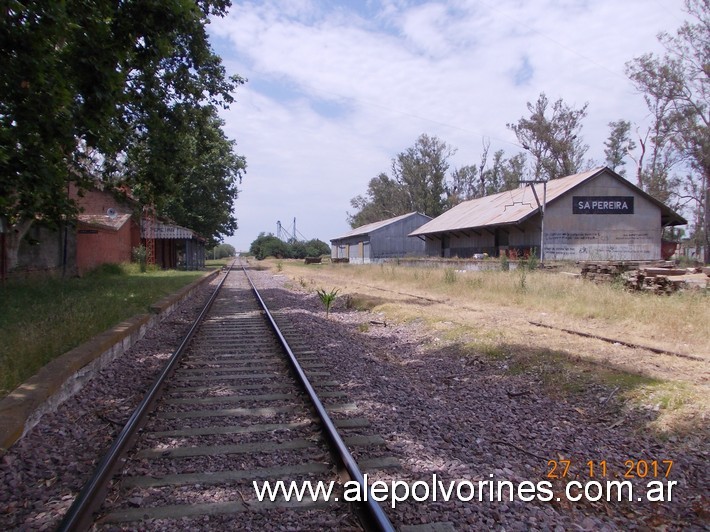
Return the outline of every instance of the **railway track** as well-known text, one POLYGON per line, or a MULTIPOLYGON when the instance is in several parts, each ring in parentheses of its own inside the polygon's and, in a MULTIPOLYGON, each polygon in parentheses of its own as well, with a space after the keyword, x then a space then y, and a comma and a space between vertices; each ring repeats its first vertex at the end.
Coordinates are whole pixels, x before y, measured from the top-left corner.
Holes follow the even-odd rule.
POLYGON ((372 497, 355 506, 343 500, 343 483, 354 480, 363 485, 362 470, 396 467, 396 462, 385 457, 357 463, 348 450, 384 445, 382 438, 369 434, 368 420, 357 416, 357 406, 349 402, 315 352, 299 348, 299 339, 285 323, 282 331, 244 269, 229 270, 198 319, 101 463, 66 515, 58 530, 74 530, 88 527, 142 529, 228 529, 325 528, 391 530, 393 526, 372 497), (322 492, 314 501, 309 495, 299 501, 281 492, 274 501, 257 496, 256 487, 266 482, 310 481, 314 489, 318 481, 335 486, 328 501, 322 492))

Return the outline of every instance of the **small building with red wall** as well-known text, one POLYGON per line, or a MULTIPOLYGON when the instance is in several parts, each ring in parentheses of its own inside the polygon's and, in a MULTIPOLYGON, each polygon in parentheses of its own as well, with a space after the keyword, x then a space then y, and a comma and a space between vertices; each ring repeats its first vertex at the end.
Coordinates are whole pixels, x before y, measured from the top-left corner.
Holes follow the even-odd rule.
POLYGON ((123 263, 131 261, 133 249, 144 244, 153 255, 151 262, 165 269, 199 269, 204 267, 204 240, 192 230, 146 216, 140 216, 138 203, 131 198, 98 188, 86 191, 80 196, 73 190, 73 196, 83 212, 77 217, 76 254, 77 271, 80 276, 104 263, 123 263))
POLYGON ((88 271, 104 263, 122 263, 131 261, 132 249, 140 244, 139 233, 136 225, 132 220, 130 214, 97 215, 91 214, 80 214, 78 218, 76 242, 76 258, 78 274, 82 275, 88 271))
POLYGON ((102 264, 130 262, 132 257, 132 249, 140 245, 140 227, 134 214, 138 204, 129 198, 96 187, 85 191, 80 195, 75 188, 70 189, 70 195, 79 205, 81 212, 77 217, 76 254, 77 274, 82 275, 102 264))
POLYGON ((58 228, 42 224, 38 219, 19 243, 17 265, 10 271, 6 262, 7 228, 2 219, 0 225, 0 279, 52 275, 70 276, 83 275, 102 264, 111 263, 116 264, 130 262, 135 248, 143 245, 152 252, 152 263, 166 269, 202 269, 205 264, 205 239, 192 230, 175 225, 169 221, 144 214, 139 203, 123 192, 104 189, 99 182, 95 187, 80 192, 75 185, 70 184, 69 195, 78 205, 80 212, 75 219, 66 221, 58 228))

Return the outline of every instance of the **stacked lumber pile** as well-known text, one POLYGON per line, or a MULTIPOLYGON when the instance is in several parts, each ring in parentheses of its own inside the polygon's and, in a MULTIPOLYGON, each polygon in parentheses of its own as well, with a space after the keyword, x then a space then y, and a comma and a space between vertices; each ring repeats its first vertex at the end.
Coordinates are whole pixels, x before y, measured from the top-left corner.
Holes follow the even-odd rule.
POLYGON ((608 282, 621 281, 625 288, 636 291, 644 291, 659 294, 670 294, 687 287, 688 277, 692 272, 688 269, 676 268, 672 262, 658 262, 641 264, 637 262, 606 261, 583 263, 581 273, 583 278, 597 282, 608 282))
POLYGON ((617 261, 605 261, 603 262, 587 262, 582 264, 581 274, 583 278, 597 282, 612 282, 620 277, 622 273, 623 273, 634 267, 628 263, 617 261))
POLYGON ((685 281, 682 277, 688 272, 684 269, 660 268, 641 268, 627 273, 622 276, 624 282, 624 286, 632 290, 645 291, 657 294, 671 294, 685 287, 685 281))

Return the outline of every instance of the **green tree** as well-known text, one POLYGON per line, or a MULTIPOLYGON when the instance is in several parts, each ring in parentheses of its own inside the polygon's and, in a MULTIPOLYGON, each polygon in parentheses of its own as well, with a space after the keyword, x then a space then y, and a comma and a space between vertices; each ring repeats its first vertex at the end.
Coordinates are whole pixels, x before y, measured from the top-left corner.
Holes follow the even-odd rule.
POLYGON ((582 170, 583 159, 588 147, 583 142, 580 136, 582 125, 582 120, 586 117, 588 104, 584 104, 581 109, 575 109, 566 105, 561 98, 552 104, 552 115, 548 116, 549 102, 545 94, 541 93, 535 104, 528 102, 527 107, 530 113, 530 118, 522 118, 515 123, 510 123, 506 126, 513 131, 522 147, 531 153, 534 159, 532 173, 536 179, 554 179, 577 173, 582 170))
POLYGON ((526 164, 526 157, 524 153, 520 153, 508 159, 505 158, 504 150, 499 150, 494 153, 491 167, 484 170, 485 195, 489 195, 508 190, 511 190, 518 187, 520 182, 524 176, 524 171, 526 164))
POLYGON ((290 258, 290 253, 289 246, 279 238, 270 233, 268 234, 262 232, 258 236, 250 245, 250 253, 255 256, 258 260, 262 260, 270 256, 277 258, 290 258))
POLYGON ((415 211, 434 217, 439 216, 445 209, 445 180, 449 165, 448 158, 454 154, 456 150, 435 136, 431 137, 423 133, 417 140, 414 145, 398 155, 392 162, 392 173, 395 181, 401 185, 405 191, 408 199, 405 213, 415 211))
POLYGON ((649 108, 654 114, 654 131, 658 133, 659 140, 654 139, 665 151, 661 156, 672 157, 669 151, 674 150, 689 164, 691 171, 685 182, 684 190, 679 193, 680 199, 694 203, 696 244, 705 246, 705 263, 710 262, 710 210, 708 199, 710 192, 710 104, 708 86, 710 74, 710 4, 707 0, 686 0, 686 9, 692 20, 684 22, 674 36, 663 32, 659 37, 667 52, 661 57, 651 54, 646 54, 627 63, 625 72, 643 95, 649 108))
POLYGON ((73 120, 77 112, 77 80, 69 62, 72 20, 64 4, 59 2, 34 3, 31 7, 17 2, 3 3, 0 15, 0 113, 0 215, 9 227, 8 240, 8 255, 10 270, 15 263, 18 244, 38 215, 47 222, 59 222, 64 214, 73 214, 76 209, 65 193, 70 179, 86 184, 88 176, 80 170, 70 177, 68 168, 74 167, 81 170, 73 120))
POLYGON ((603 143, 606 147, 604 151, 606 158, 606 166, 620 175, 625 176, 626 170, 622 167, 626 164, 625 160, 629 153, 636 149, 636 145, 630 136, 631 123, 623 120, 608 123, 610 130, 609 138, 603 143))
POLYGON ((452 207, 461 202, 476 198, 481 196, 479 186, 477 167, 472 165, 466 165, 454 170, 446 184, 447 200, 447 207, 452 207))
POLYGON ((224 0, 177 1, 169 0, 111 2, 107 0, 68 0, 61 2, 24 2, 10 0, 1 6, 0 29, 0 154, 0 214, 11 227, 9 258, 12 266, 20 239, 36 219, 53 224, 76 214, 76 206, 67 195, 69 181, 84 188, 98 178, 108 184, 124 182, 132 186, 135 195, 146 204, 159 204, 159 199, 176 192, 181 176, 177 166, 185 157, 186 143, 176 133, 184 132, 194 110, 204 105, 226 106, 233 101, 232 91, 244 81, 237 77, 227 78, 219 57, 212 52, 205 28, 209 16, 223 16, 231 3, 224 0))
POLYGON ((359 195, 351 200, 351 206, 358 210, 352 215, 347 213, 349 225, 353 228, 408 213, 408 198, 403 186, 383 172, 369 181, 366 196, 359 195))
POLYGON ((200 108, 191 130, 186 131, 183 141, 187 140, 183 153, 185 157, 181 171, 182 175, 177 184, 177 192, 167 198, 161 211, 180 225, 191 228, 209 239, 210 243, 214 245, 224 237, 233 234, 237 227, 237 221, 233 214, 233 206, 238 194, 238 185, 241 181, 246 165, 244 158, 234 154, 234 142, 226 138, 222 130, 223 121, 218 118, 216 109, 212 106, 200 108))
POLYGON ((226 244, 225 243, 216 245, 209 253, 211 259, 219 259, 236 256, 236 249, 230 244, 226 244))
POLYGON ((330 246, 324 242, 318 239, 312 239, 307 241, 294 241, 289 244, 289 255, 291 258, 302 259, 309 257, 318 257, 322 255, 330 255, 330 246))
POLYGON ((446 173, 449 167, 448 159, 456 150, 439 139, 422 134, 412 147, 398 154, 392 161, 392 178, 384 172, 369 181, 367 195, 359 195, 351 200, 351 206, 358 210, 352 215, 348 213, 348 220, 352 228, 415 211, 434 217, 442 213, 447 207, 446 196, 446 173))

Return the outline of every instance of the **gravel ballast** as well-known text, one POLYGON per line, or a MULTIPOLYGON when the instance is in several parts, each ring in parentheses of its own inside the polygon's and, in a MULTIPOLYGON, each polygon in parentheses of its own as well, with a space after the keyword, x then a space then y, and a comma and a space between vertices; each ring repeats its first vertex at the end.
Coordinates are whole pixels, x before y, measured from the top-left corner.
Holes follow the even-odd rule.
MULTIPOLYGON (((602 403, 599 397, 609 397, 612 390, 598 389, 582 390, 573 397, 544 391, 536 376, 510 372, 504 360, 457 351, 455 347, 433 337, 418 323, 376 325, 384 321, 381 316, 346 309, 338 299, 327 320, 317 295, 285 289, 286 278, 255 270, 249 273, 268 302, 279 310, 278 317, 304 336, 300 348, 313 350, 328 366, 332 379, 345 383, 339 387, 371 423, 370 432, 383 436, 387 445, 353 449, 356 459, 395 455, 400 461, 401 469, 372 472, 371 480, 432 482, 432 475, 448 486, 449 482, 509 481, 515 484, 546 481, 552 461, 571 460, 571 470, 582 483, 589 479, 587 462, 607 462, 608 475, 624 473, 626 460, 674 460, 669 480, 676 481, 671 502, 567 502, 562 480, 552 480, 554 496, 552 501, 478 501, 478 493, 471 502, 433 500, 401 502, 391 509, 391 500, 382 503, 396 528, 429 523, 450 523, 454 529, 559 530, 704 529, 708 528, 708 448, 688 449, 672 438, 662 441, 643 428, 646 420, 641 412, 621 418, 614 397, 602 403)), ((209 288, 205 288, 126 353, 31 431, 0 459, 0 528, 52 530, 128 416, 201 307, 209 288)), ((232 518, 205 518, 156 522, 156 528, 168 530, 270 528, 270 524, 247 512, 232 518)), ((273 523, 273 528, 307 529, 308 514, 303 512, 304 521, 293 521, 290 515, 273 523)), ((635 497, 645 492, 648 477, 633 479, 635 497)), ((338 519, 321 524, 335 528, 338 519)), ((343 515, 343 528, 353 524, 343 515)))

